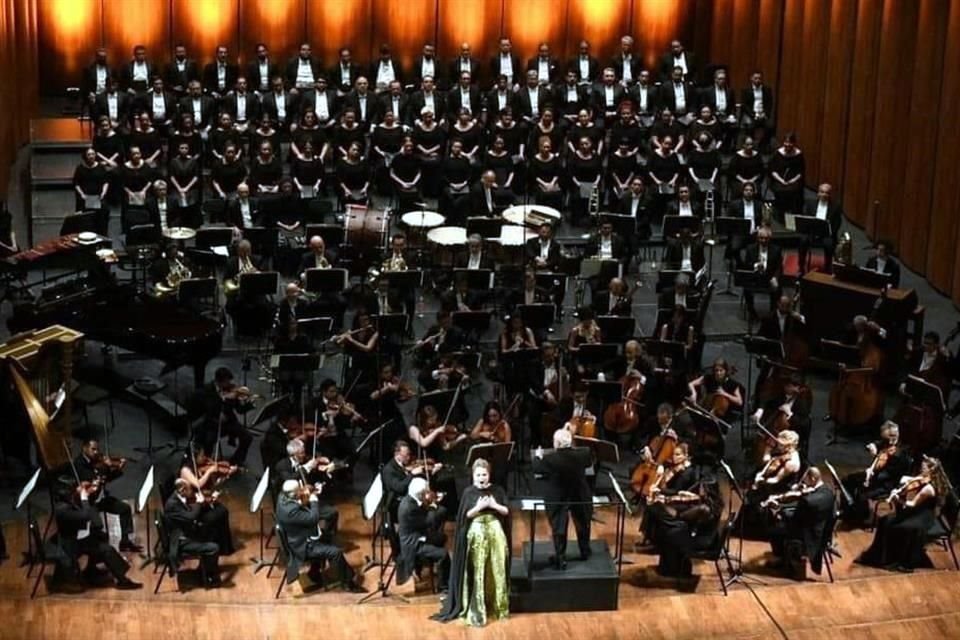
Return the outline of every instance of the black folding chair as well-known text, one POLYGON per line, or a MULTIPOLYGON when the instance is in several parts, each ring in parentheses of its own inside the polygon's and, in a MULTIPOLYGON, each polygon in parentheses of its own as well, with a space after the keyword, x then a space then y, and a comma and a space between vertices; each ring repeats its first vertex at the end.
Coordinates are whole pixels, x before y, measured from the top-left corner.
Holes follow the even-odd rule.
POLYGON ((179 568, 184 560, 197 560, 204 585, 207 581, 206 570, 200 554, 186 553, 181 550, 173 560, 170 556, 170 547, 171 541, 165 517, 162 513, 156 516, 154 522, 158 536, 159 553, 155 554, 155 561, 161 570, 154 589, 154 594, 158 593, 165 576, 169 572, 170 576, 177 578, 177 588, 180 589, 179 576, 179 568))

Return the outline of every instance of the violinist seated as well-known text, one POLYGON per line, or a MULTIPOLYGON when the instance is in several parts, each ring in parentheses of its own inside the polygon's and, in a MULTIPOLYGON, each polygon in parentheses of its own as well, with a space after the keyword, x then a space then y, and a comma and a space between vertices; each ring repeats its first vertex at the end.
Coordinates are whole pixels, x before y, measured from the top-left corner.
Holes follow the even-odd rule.
MULTIPOLYGON (((321 456, 310 458, 303 440, 302 436, 289 440, 286 449, 286 457, 276 463, 271 469, 271 475, 274 495, 278 496, 285 482, 291 480, 297 481, 302 485, 307 485, 311 486, 329 481, 329 474, 334 470, 335 466, 328 458, 321 456)), ((325 521, 326 529, 334 535, 338 528, 339 513, 333 505, 321 505, 321 518, 325 521)))
POLYGON ((584 306, 579 308, 577 312, 578 323, 569 330, 567 341, 567 348, 575 362, 576 379, 582 379, 594 377, 594 371, 592 371, 602 363, 593 364, 579 361, 578 354, 582 345, 587 344, 599 344, 603 342, 601 329, 595 319, 594 311, 589 307, 584 306))
POLYGON ((614 277, 609 282, 608 288, 604 291, 598 292, 592 297, 591 308, 597 316, 604 316, 609 315, 627 317, 632 316, 632 295, 633 291, 629 290, 624 280, 618 277, 614 277))
POLYGON ((693 236, 689 228, 682 228, 677 238, 669 238, 662 258, 663 266, 670 269, 696 273, 700 271, 706 263, 703 245, 699 238, 693 236))
POLYGON ((296 580, 302 561, 310 564, 308 576, 314 583, 322 583, 323 562, 328 562, 333 566, 342 587, 352 593, 363 593, 364 589, 359 584, 357 576, 346 560, 342 549, 332 542, 332 536, 322 529, 319 523, 324 519, 319 500, 322 484, 315 487, 304 486, 296 480, 291 479, 283 482, 276 514, 276 522, 286 535, 291 552, 291 557, 287 559, 286 580, 288 584, 296 580))
POLYGON ((240 275, 260 272, 260 264, 252 255, 251 243, 247 240, 242 240, 237 244, 236 255, 228 260, 224 273, 224 289, 227 295, 226 308, 228 314, 232 317, 238 334, 246 336, 258 336, 270 330, 275 316, 275 306, 273 300, 261 295, 251 295, 240 290, 240 275))
POLYGON ((718 358, 714 362, 709 373, 700 376, 690 381, 688 385, 689 391, 688 399, 692 402, 697 403, 718 418, 724 419, 734 412, 741 410, 743 406, 743 399, 742 386, 730 376, 730 365, 722 358, 718 358))
POLYGON ((228 508, 216 499, 219 495, 219 487, 228 479, 237 473, 240 468, 227 462, 212 459, 202 447, 194 447, 192 454, 188 453, 182 458, 177 475, 178 479, 188 482, 198 493, 210 498, 196 521, 202 528, 205 539, 216 542, 222 555, 231 555, 234 550, 230 525, 228 508))
POLYGON ((674 287, 667 287, 661 290, 658 296, 658 309, 672 309, 678 306, 684 307, 687 311, 692 312, 696 311, 699 307, 701 295, 696 289, 691 287, 689 274, 685 273, 679 273, 674 280, 674 287))
MULTIPOLYGON (((445 390, 453 390, 460 386, 467 387, 472 380, 465 367, 457 362, 451 354, 445 354, 438 357, 434 363, 426 366, 418 376, 418 381, 421 388, 426 391, 445 390)), ((458 395, 457 415, 465 415, 463 398, 464 392, 463 387, 458 395)))
POLYGON ((895 507, 896 512, 881 517, 877 524, 874 538, 869 548, 856 559, 856 563, 909 573, 918 568, 932 567, 932 563, 925 552, 930 530, 947 501, 952 490, 939 459, 924 457, 918 476, 902 476, 898 485, 887 497, 886 501, 895 507))
POLYGON ((397 508, 401 499, 406 496, 410 482, 417 477, 424 478, 428 473, 433 474, 442 470, 442 463, 435 462, 429 465, 424 461, 413 457, 410 444, 405 440, 397 440, 393 446, 393 456, 383 466, 381 470, 381 476, 385 494, 388 496, 388 510, 391 517, 391 522, 397 522, 397 508))
POLYGON ((552 434, 561 423, 563 419, 555 413, 560 401, 569 388, 569 379, 565 368, 561 366, 557 356, 557 346, 551 342, 546 341, 541 344, 541 357, 526 370, 527 378, 525 385, 526 411, 528 417, 532 445, 539 445, 552 438, 552 434))
POLYGON ((446 539, 442 529, 447 517, 446 509, 438 504, 437 495, 430 489, 426 479, 418 477, 412 479, 408 486, 407 495, 403 497, 398 508, 398 532, 400 551, 396 566, 398 584, 405 584, 412 575, 417 575, 424 564, 429 563, 435 566, 441 593, 445 593, 448 588, 451 565, 451 557, 445 547, 446 539))
MULTIPOLYGON (((756 236, 756 244, 750 246, 745 249, 739 269, 762 274, 763 279, 767 286, 770 300, 770 309, 774 308, 781 291, 780 277, 782 269, 782 252, 778 246, 771 244, 772 230, 767 225, 758 229, 756 236)), ((743 293, 744 299, 751 322, 756 322, 759 317, 754 302, 754 292, 746 288, 743 293)))
POLYGON ((803 387, 799 374, 792 374, 784 383, 783 393, 778 396, 772 398, 753 414, 754 420, 765 425, 768 431, 772 431, 775 436, 778 430, 788 429, 798 434, 801 448, 805 448, 808 443, 811 430, 811 423, 812 397, 808 387, 803 387))
POLYGON ((871 463, 865 470, 849 474, 843 480, 843 485, 853 500, 853 504, 847 506, 843 514, 843 519, 850 523, 862 524, 870 518, 869 500, 884 499, 898 485, 900 478, 908 473, 912 464, 912 460, 907 449, 900 444, 899 426, 891 421, 886 421, 880 428, 880 441, 866 445, 866 449, 872 457, 871 463))
POLYGON ((335 382, 328 378, 321 382, 319 396, 314 399, 311 407, 307 409, 307 415, 314 415, 317 421, 316 428, 317 448, 323 455, 335 460, 349 460, 355 453, 346 429, 367 421, 352 403, 346 401, 335 382))
POLYGON ((554 412, 557 418, 556 423, 568 431, 574 436, 597 437, 597 416, 600 412, 600 408, 595 401, 590 401, 586 384, 580 382, 574 384, 572 395, 561 399, 554 412))
POLYGON ((219 367, 214 374, 214 380, 197 392, 192 403, 203 416, 202 421, 196 429, 195 438, 205 451, 213 451, 219 444, 219 439, 224 436, 228 436, 228 443, 237 446, 230 458, 230 462, 238 466, 243 466, 253 439, 238 417, 238 413, 245 413, 253 408, 252 395, 247 387, 239 386, 235 383, 233 373, 227 367, 219 367))
MULTIPOLYGON (((469 435, 472 444, 500 444, 513 442, 511 426, 504 416, 500 405, 495 401, 490 401, 484 407, 482 416, 475 424, 469 435)), ((493 482, 501 486, 506 486, 508 465, 498 465, 498 469, 493 472, 493 482)))
POLYGON ((800 439, 796 432, 788 429, 780 432, 776 437, 773 445, 763 457, 762 467, 755 474, 747 494, 748 505, 757 505, 771 495, 784 492, 797 480, 801 465, 800 455, 798 450, 800 439))
POLYGON ((286 457, 286 447, 290 440, 299 436, 301 432, 296 428, 291 428, 293 419, 289 403, 283 410, 278 418, 270 424, 261 441, 260 446, 261 458, 264 468, 271 468, 286 457))
POLYGON ((79 485, 64 485, 58 489, 54 515, 57 527, 56 539, 61 552, 58 556, 51 588, 64 593, 80 593, 84 591, 80 578, 88 583, 97 584, 102 574, 96 565, 103 563, 115 581, 115 588, 123 590, 139 589, 142 585, 125 577, 131 565, 109 544, 108 534, 103 529, 103 519, 93 502, 95 498, 88 481, 82 481, 79 485), (81 555, 87 555, 87 563, 83 572, 79 571, 79 560, 81 555))
POLYGON ((74 458, 73 466, 76 470, 76 476, 80 482, 98 482, 99 491, 91 492, 91 503, 99 512, 112 514, 118 516, 121 530, 119 551, 139 552, 143 548, 132 540, 133 520, 131 507, 125 502, 109 494, 106 484, 122 475, 127 462, 126 458, 112 458, 102 453, 97 440, 89 439, 82 444, 81 453, 74 458))
POLYGON ((761 504, 773 512, 774 518, 768 534, 774 559, 768 566, 783 567, 791 578, 802 581, 806 579, 806 560, 810 561, 811 568, 817 575, 821 574, 824 551, 830 540, 826 536, 834 520, 835 498, 833 490, 823 482, 821 473, 816 466, 807 468, 800 481, 785 493, 772 495, 761 504))
POLYGON ((164 517, 167 525, 171 548, 163 550, 171 559, 178 558, 183 553, 199 556, 206 580, 205 587, 219 587, 221 583, 218 564, 218 557, 223 551, 215 541, 211 540, 210 535, 202 523, 204 516, 210 509, 210 501, 188 481, 178 477, 174 484, 175 491, 167 500, 164 506, 164 517))

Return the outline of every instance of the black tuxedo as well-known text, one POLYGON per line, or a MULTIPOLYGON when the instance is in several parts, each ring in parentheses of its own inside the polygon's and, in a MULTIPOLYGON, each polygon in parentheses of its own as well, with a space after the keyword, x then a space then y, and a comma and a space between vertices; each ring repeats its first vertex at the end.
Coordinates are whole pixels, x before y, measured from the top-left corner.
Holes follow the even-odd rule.
POLYGON ((785 336, 789 334, 793 334, 797 328, 802 327, 802 323, 790 313, 784 319, 783 330, 781 327, 779 315, 776 308, 762 318, 758 330, 758 336, 772 340, 782 341, 785 336))
POLYGON ((821 573, 824 547, 830 541, 825 539, 827 529, 834 520, 835 498, 833 491, 827 484, 821 484, 817 489, 800 497, 794 504, 792 509, 785 509, 782 524, 775 525, 770 534, 771 546, 776 556, 784 556, 789 566, 802 566, 800 555, 809 558, 811 569, 817 574, 821 573))
MULTIPOLYGON (((486 94, 484 102, 484 109, 492 114, 499 114, 500 110, 499 89, 495 87, 486 94)), ((508 87, 505 97, 505 107, 509 108, 516 114, 516 94, 508 87)))
POLYGON ((595 114, 604 114, 608 112, 616 112, 621 102, 629 96, 621 85, 615 84, 613 90, 613 106, 607 106, 606 101, 604 85, 600 84, 593 87, 591 99, 595 114))
MULTIPOLYGON (((672 310, 677 304, 676 290, 674 286, 663 288, 658 295, 658 308, 672 310)), ((688 286, 685 298, 685 308, 689 311, 694 311, 699 308, 700 294, 693 287, 688 286)))
MULTIPOLYGON (((319 571, 320 567, 316 563, 325 560, 332 563, 342 583, 347 583, 353 580, 353 572, 346 561, 341 548, 329 542, 326 529, 323 536, 319 535, 318 524, 324 519, 323 508, 318 501, 310 501, 306 507, 296 499, 283 495, 278 500, 276 517, 277 523, 285 534, 291 551, 291 556, 287 562, 285 577, 288 584, 296 580, 302 563, 307 562, 311 563, 311 571, 319 571)), ((328 521, 327 530, 331 526, 328 521)))
MULTIPOLYGON (((397 121, 403 124, 408 124, 412 123, 413 118, 418 117, 419 111, 414 112, 411 108, 411 97, 402 92, 397 98, 397 108, 394 114, 397 121)), ((394 96, 388 92, 377 97, 377 113, 375 121, 380 122, 388 111, 394 111, 394 96)))
POLYGON ((494 188, 490 189, 490 200, 488 205, 484 187, 481 183, 473 185, 470 189, 469 200, 469 215, 478 215, 488 217, 492 217, 499 213, 502 208, 498 203, 497 198, 498 189, 494 188))
MULTIPOLYGON (((673 69, 676 65, 672 51, 669 51, 661 56, 659 66, 660 80, 665 86, 672 81, 672 77, 673 69)), ((696 81, 698 69, 697 68, 694 54, 689 51, 684 51, 683 53, 688 71, 685 78, 686 81, 692 82, 696 81)))
MULTIPOLYGON (((548 270, 553 271, 559 268, 561 259, 559 242, 553 237, 550 244, 547 255, 546 260, 548 270)), ((525 255, 528 263, 532 263, 536 258, 540 257, 540 238, 529 238, 525 244, 525 255)))
POLYGON ((726 106, 724 111, 720 112, 717 105, 717 88, 715 84, 711 85, 701 90, 699 104, 701 105, 705 104, 710 106, 713 112, 718 118, 722 115, 730 115, 735 113, 736 105, 735 92, 728 86, 722 91, 726 98, 726 106))
MULTIPOLYGON (((522 289, 511 289, 507 292, 506 309, 511 315, 515 313, 518 306, 526 304, 526 298, 523 287, 522 289)), ((543 304, 552 302, 549 291, 541 287, 535 287, 533 300, 535 304, 543 304)))
POLYGON ((697 109, 697 95, 692 83, 683 83, 682 87, 685 98, 685 109, 678 114, 675 88, 672 81, 667 81, 658 88, 658 96, 661 108, 667 108, 676 115, 682 115, 686 113, 696 113, 697 109))
MULTIPOLYGON (((422 63, 424 59, 422 55, 418 55, 414 60, 412 68, 410 70, 410 81, 415 87, 419 89, 424 77, 422 73, 422 63)), ((436 86, 446 86, 446 79, 444 67, 440 60, 434 56, 433 61, 433 71, 432 75, 436 86)), ((451 82, 455 81, 455 78, 451 78, 451 82)))
POLYGON ((631 303, 629 298, 624 298, 615 300, 613 308, 610 307, 611 297, 611 293, 608 289, 599 293, 592 298, 591 306, 595 314, 599 316, 604 315, 611 315, 625 317, 631 316, 632 312, 631 303))
MULTIPOLYGON (((810 247, 822 247, 824 252, 825 268, 828 272, 832 272, 832 264, 836 241, 843 218, 842 208, 839 204, 831 200, 827 204, 826 220, 830 227, 830 235, 820 238, 805 236, 801 241, 798 253, 801 274, 807 272, 807 258, 810 247)), ((815 199, 804 204, 803 215, 815 218, 819 201, 815 199)))
MULTIPOLYGON (((212 124, 216 113, 216 106, 213 100, 208 96, 204 95, 199 98, 200 102, 200 120, 193 123, 198 130, 206 128, 212 124)), ((193 104, 193 99, 189 96, 185 96, 179 100, 179 111, 180 115, 187 114, 194 115, 193 104)))
POLYGON ((239 72, 237 65, 229 62, 225 63, 224 86, 221 90, 219 86, 218 77, 218 63, 214 61, 204 66, 202 74, 202 82, 205 93, 216 94, 223 96, 234 88, 239 72))
MULTIPOLYGON (((241 268, 239 256, 229 256, 223 273, 225 279, 234 279, 238 277, 241 268)), ((260 263, 251 255, 249 259, 255 269, 260 270, 260 263)))
MULTIPOLYGON (((511 84, 516 84, 522 80, 523 70, 519 59, 515 54, 511 53, 510 55, 512 71, 512 76, 510 80, 511 84)), ((499 52, 490 58, 489 66, 494 84, 502 72, 501 57, 499 52)))
POLYGON ((398 531, 400 546, 400 554, 396 561, 397 583, 402 585, 410 578, 420 562, 439 563, 439 581, 441 590, 445 590, 448 584, 450 569, 450 557, 443 545, 445 541, 441 529, 446 513, 444 507, 432 508, 418 504, 414 498, 407 496, 401 500, 398 510, 398 531))
MULTIPOLYGON (((93 506, 101 512, 117 515, 120 521, 121 533, 121 540, 128 540, 133 530, 132 509, 127 503, 109 494, 105 486, 101 491, 101 498, 93 506)), ((74 467, 81 482, 91 482, 102 475, 95 465, 82 454, 74 458, 74 467)), ((106 476, 107 482, 122 475, 122 471, 109 471, 106 476)))
MULTIPOLYGON (((628 258, 626 250, 626 244, 623 238, 616 233, 612 233, 610 239, 612 259, 623 262, 628 258)), ((587 256, 599 256, 601 249, 601 238, 599 234, 593 234, 587 245, 587 256)))
MULTIPOLYGON (((792 416, 789 420, 789 428, 797 433, 800 437, 800 451, 804 452, 811 430, 811 400, 809 394, 799 394, 794 400, 791 409, 792 416)), ((764 407, 763 420, 767 419, 778 412, 779 408, 786 402, 786 397, 783 393, 765 403, 764 407)))
POLYGON ((145 62, 147 81, 136 81, 137 86, 134 86, 135 82, 133 78, 134 72, 134 61, 132 60, 123 65, 120 75, 120 81, 121 87, 125 92, 132 89, 138 92, 146 91, 150 85, 153 77, 159 73, 154 64, 148 61, 145 62))
MULTIPOLYGON (((692 215, 702 220, 704 216, 703 206, 691 199, 689 202, 692 215)), ((668 203, 667 208, 666 215, 675 216, 679 215, 679 200, 673 200, 668 203)))
POLYGON ((165 67, 163 78, 166 87, 180 95, 184 94, 190 81, 200 80, 200 72, 198 64, 192 59, 186 58, 184 61, 184 67, 183 72, 179 70, 175 60, 171 60, 165 67))
POLYGON ((218 554, 221 550, 216 542, 203 540, 209 536, 203 532, 201 524, 205 509, 209 509, 209 505, 195 503, 190 505, 184 504, 178 494, 174 493, 166 500, 163 516, 167 525, 170 547, 164 551, 168 553, 172 565, 177 566, 177 558, 181 552, 199 555, 208 579, 218 574, 218 554))
MULTIPOLYGON (((456 85, 459 81, 460 76, 462 72, 461 65, 461 59, 458 55, 448 63, 447 67, 448 75, 451 85, 456 85)), ((480 63, 479 59, 471 57, 469 60, 469 70, 471 74, 471 81, 474 85, 479 81, 480 63)))
POLYGON ((344 109, 351 108, 356 112, 356 121, 365 128, 369 126, 371 122, 376 122, 379 117, 379 102, 377 96, 373 91, 369 91, 365 94, 366 98, 366 113, 364 118, 360 106, 360 99, 357 91, 352 91, 343 98, 343 105, 344 109))
POLYGON ((651 117, 659 110, 661 102, 659 87, 648 83, 646 86, 647 94, 647 101, 645 111, 641 103, 640 96, 641 88, 640 84, 636 84, 631 87, 628 94, 631 99, 635 102, 635 108, 637 113, 651 117))
MULTIPOLYGON (((243 220, 239 199, 232 199, 227 202, 225 215, 227 225, 241 229, 247 228, 243 220)), ((258 198, 254 197, 249 197, 249 214, 254 226, 264 226, 264 222, 261 218, 260 203, 258 198)))
POLYGON ((286 91, 279 97, 273 90, 261 96, 261 106, 263 113, 269 116, 274 125, 280 125, 284 128, 289 128, 290 124, 296 122, 297 116, 297 100, 293 95, 286 91), (285 110, 285 118, 283 123, 279 123, 279 118, 278 103, 283 103, 285 110))
MULTIPOLYGON (((618 81, 623 81, 623 75, 624 57, 622 53, 618 53, 611 58, 608 66, 614 69, 618 81)), ((635 83, 642 68, 642 62, 636 54, 632 54, 629 63, 631 71, 631 83, 635 83)))
MULTIPOLYGON (((753 121, 754 111, 754 97, 752 85, 749 85, 741 91, 740 98, 744 115, 753 121)), ((763 110, 766 120, 771 123, 773 122, 774 106, 774 101, 772 89, 766 85, 762 85, 761 89, 763 104, 763 110)))
MULTIPOLYGON (((261 105, 259 97, 251 91, 247 91, 246 95, 246 103, 245 122, 255 122, 260 120, 261 116, 261 105)), ((232 92, 223 99, 222 110, 230 114, 232 119, 235 123, 239 123, 238 116, 238 93, 232 92)))
MULTIPOLYGON (((94 63, 84 67, 81 74, 81 94, 86 101, 91 93, 97 95, 97 65, 94 61, 94 63)), ((108 65, 104 67, 106 71, 104 81, 104 92, 110 83, 111 70, 108 65)))
MULTIPOLYGON (((182 226, 185 221, 181 219, 181 209, 178 198, 168 193, 165 198, 167 227, 182 226)), ((159 230, 161 227, 160 213, 157 196, 150 194, 145 201, 145 207, 149 217, 150 222, 159 230)))
POLYGON ((449 121, 453 121, 458 111, 465 106, 469 107, 470 111, 473 116, 478 116, 481 112, 483 108, 483 98, 480 91, 475 85, 471 84, 469 90, 469 104, 464 106, 459 85, 454 86, 447 94, 446 104, 448 112, 447 116, 449 121))
POLYGON ((259 58, 255 58, 248 64, 246 77, 250 90, 259 92, 264 94, 270 91, 270 82, 275 76, 280 75, 280 71, 279 66, 273 60, 268 57, 266 62, 267 72, 266 77, 262 76, 260 68, 260 62, 259 58))
MULTIPOLYGON (((481 249, 481 253, 479 267, 480 270, 494 270, 495 265, 489 251, 481 249)), ((469 253, 465 253, 457 256, 455 263, 455 269, 467 269, 469 262, 469 253)))
MULTIPOLYGON (((133 101, 129 95, 122 92, 117 92, 117 121, 123 126, 127 125, 131 113, 131 108, 133 101)), ((103 116, 109 116, 109 111, 106 92, 96 95, 93 108, 93 116, 95 120, 103 116)))
POLYGON ((356 80, 362 73, 362 69, 358 64, 351 62, 346 66, 349 72, 349 82, 343 82, 342 66, 339 61, 329 69, 328 76, 328 82, 329 86, 334 87, 341 93, 347 93, 351 91, 356 80))
MULTIPOLYGON (((831 200, 827 204, 827 210, 826 219, 830 226, 832 238, 835 241, 838 235, 843 219, 842 207, 837 203, 831 200)), ((817 212, 818 200, 806 201, 803 213, 806 216, 815 217, 817 212)))
MULTIPOLYGON (((556 58, 550 56, 547 61, 549 70, 548 78, 538 77, 540 84, 553 84, 560 81, 561 77, 561 62, 556 58)), ((526 71, 540 71, 540 61, 539 56, 535 56, 527 60, 526 71)))
POLYGON ((381 478, 383 485, 385 495, 391 496, 391 515, 396 517, 396 508, 402 498, 406 496, 410 482, 414 476, 408 472, 405 468, 401 467, 393 457, 383 465, 381 472, 381 478))
POLYGON ((95 567, 99 562, 103 562, 117 581, 123 580, 130 566, 124 559, 109 543, 107 533, 103 530, 102 519, 95 505, 77 500, 76 502, 59 502, 55 508, 55 519, 57 527, 56 539, 62 553, 57 559, 57 575, 76 575, 79 569, 78 560, 80 555, 88 555, 88 567, 95 567), (80 540, 77 539, 78 533, 88 527, 90 530, 89 535, 80 540))
MULTIPOLYGON (((638 237, 644 239, 649 237, 651 233, 649 218, 649 208, 651 205, 651 199, 645 190, 637 200, 636 207, 634 207, 634 197, 632 192, 628 189, 620 196, 618 210, 620 214, 633 216, 637 223, 638 237)), ((628 241, 632 240, 628 237, 628 241)))
MULTIPOLYGON (((457 300, 458 290, 454 289, 443 292, 440 297, 441 308, 452 313, 459 311, 457 300)), ((463 297, 464 304, 472 311, 480 310, 483 302, 483 297, 479 291, 469 289, 463 297)))
POLYGON ((588 56, 588 63, 589 73, 588 77, 583 77, 581 73, 580 56, 576 55, 568 60, 566 68, 567 72, 572 71, 576 74, 578 82, 587 83, 591 83, 598 79, 600 75, 600 65, 598 59, 592 56, 588 56))
MULTIPOLYGON (((299 67, 299 62, 300 58, 299 55, 289 59, 285 66, 285 79, 288 87, 295 87, 297 82, 297 75, 299 67)), ((323 70, 322 66, 318 60, 311 56, 308 60, 314 80, 310 82, 310 87, 312 87, 316 78, 323 74, 323 70)), ((307 87, 297 89, 302 90, 307 87)))
MULTIPOLYGON (((900 284, 900 266, 891 256, 887 256, 883 271, 886 274, 890 276, 890 282, 896 289, 900 284)), ((876 255, 868 259, 865 264, 865 269, 876 271, 877 263, 876 255)))
MULTIPOLYGON (((321 124, 332 124, 339 116, 339 100, 334 89, 328 88, 324 93, 326 96, 329 119, 327 122, 321 122, 321 124)), ((302 92, 298 107, 299 112, 301 115, 309 109, 311 109, 320 116, 316 109, 318 93, 316 89, 311 89, 302 92)))
POLYGON ((535 476, 543 477, 542 489, 544 500, 548 503, 546 509, 553 535, 555 554, 558 559, 562 559, 565 553, 567 538, 568 514, 572 515, 581 555, 590 555, 590 523, 592 512, 592 495, 585 476, 586 468, 592 465, 589 448, 566 448, 545 452, 542 458, 533 458, 533 469, 535 476), (563 503, 576 502, 581 504, 569 505, 563 503))
POLYGON ((150 114, 152 122, 159 122, 174 121, 177 115, 177 102, 175 98, 172 94, 165 91, 162 95, 164 106, 164 112, 163 117, 158 119, 156 114, 153 109, 154 92, 152 90, 139 96, 135 101, 137 111, 146 111, 150 114))
MULTIPOLYGON (((407 119, 411 125, 416 120, 421 118, 421 111, 426 104, 425 94, 422 90, 418 90, 411 95, 408 105, 407 119)), ((446 104, 444 93, 434 88, 433 94, 434 110, 435 120, 439 120, 444 117, 448 110, 446 104)))
MULTIPOLYGON (((782 251, 778 246, 771 243, 767 245, 768 252, 767 265, 763 272, 767 279, 776 277, 780 274, 782 267, 782 251)), ((759 245, 755 243, 748 247, 744 252, 742 269, 754 272, 755 266, 759 261, 759 245)))
MULTIPOLYGON (((683 244, 677 239, 669 239, 663 255, 663 262, 671 268, 676 269, 680 269, 683 258, 683 244)), ((690 241, 690 259, 693 272, 699 271, 705 265, 705 258, 703 244, 697 241, 690 241)))
POLYGON ((540 85, 535 89, 538 95, 537 108, 537 115, 533 113, 531 94, 531 90, 526 86, 522 86, 516 94, 515 103, 517 110, 517 114, 514 114, 515 119, 519 113, 519 117, 532 121, 536 120, 543 111, 552 101, 552 96, 548 89, 540 85))
MULTIPOLYGON (((376 83, 381 60, 378 58, 371 62, 368 68, 368 77, 370 89, 373 93, 377 91, 376 83)), ((401 82, 403 85, 403 70, 400 61, 391 57, 389 61, 391 64, 393 71, 395 80, 401 82)))

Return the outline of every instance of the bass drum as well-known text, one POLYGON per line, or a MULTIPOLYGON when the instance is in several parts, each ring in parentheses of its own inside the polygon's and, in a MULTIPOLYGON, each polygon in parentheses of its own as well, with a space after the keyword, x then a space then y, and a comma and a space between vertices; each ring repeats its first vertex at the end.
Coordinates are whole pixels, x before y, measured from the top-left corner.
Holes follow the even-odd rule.
POLYGON ((365 273, 370 266, 375 265, 381 254, 385 250, 387 242, 387 231, 389 227, 389 211, 373 209, 360 205, 348 205, 344 220, 344 248, 349 258, 351 275, 357 275, 365 273))

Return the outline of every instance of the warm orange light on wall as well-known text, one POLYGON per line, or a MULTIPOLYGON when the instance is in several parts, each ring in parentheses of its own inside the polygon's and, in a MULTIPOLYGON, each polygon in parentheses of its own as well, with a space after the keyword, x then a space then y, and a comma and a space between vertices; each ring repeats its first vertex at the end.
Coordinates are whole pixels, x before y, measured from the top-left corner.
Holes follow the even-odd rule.
POLYGON ((656 68, 659 57, 667 50, 670 41, 677 36, 680 27, 679 18, 682 2, 688 0, 634 0, 634 35, 639 43, 645 65, 649 68, 656 68))
MULTIPOLYGON (((293 30, 303 27, 300 23, 303 17, 303 0, 256 0, 250 3, 256 22, 268 30, 279 27, 286 26, 293 30), (298 18, 295 24, 290 24, 290 15, 296 15, 298 18)), ((338 2, 332 2, 335 6, 338 2)))
POLYGON ((95 15, 86 11, 87 7, 72 0, 46 0, 50 3, 46 9, 53 21, 54 28, 59 38, 63 39, 65 45, 72 41, 77 40, 94 25, 94 20, 99 18, 99 15, 95 15))
POLYGON ((563 37, 563 26, 566 20, 566 3, 549 0, 513 0, 505 3, 504 35, 510 36, 514 51, 520 58, 522 63, 528 58, 534 56, 540 41, 547 41, 555 48, 560 48, 563 37))
POLYGON ((39 31, 41 47, 41 61, 46 57, 58 59, 64 78, 68 78, 71 85, 77 81, 81 69, 92 57, 92 50, 101 43, 100 14, 100 2, 92 0, 46 0, 37 3, 39 31))

